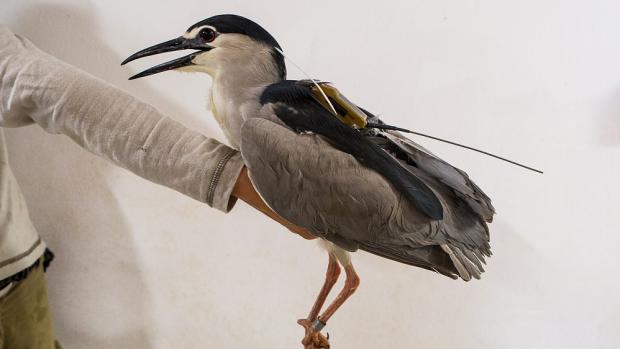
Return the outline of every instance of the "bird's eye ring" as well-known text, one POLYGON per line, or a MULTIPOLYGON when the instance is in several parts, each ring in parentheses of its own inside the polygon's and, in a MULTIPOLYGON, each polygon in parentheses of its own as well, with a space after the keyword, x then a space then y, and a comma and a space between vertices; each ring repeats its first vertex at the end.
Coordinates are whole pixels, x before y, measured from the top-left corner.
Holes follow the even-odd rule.
POLYGON ((211 42, 217 37, 217 33, 213 30, 209 28, 204 28, 199 32, 199 36, 206 42, 211 42))

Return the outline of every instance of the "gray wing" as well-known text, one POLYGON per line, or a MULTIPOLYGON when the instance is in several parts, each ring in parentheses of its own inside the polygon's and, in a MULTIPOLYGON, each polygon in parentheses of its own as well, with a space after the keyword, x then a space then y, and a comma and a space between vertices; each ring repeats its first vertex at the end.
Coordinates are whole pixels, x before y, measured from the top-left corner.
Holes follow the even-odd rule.
POLYGON ((478 277, 482 270, 483 255, 489 255, 488 232, 485 222, 467 205, 462 205, 461 199, 455 195, 453 189, 422 170, 405 164, 406 168, 425 181, 437 195, 444 209, 444 219, 440 221, 431 220, 408 201, 382 176, 363 166, 352 156, 336 149, 317 134, 299 134, 277 123, 265 119, 255 118, 244 122, 241 134, 241 152, 249 171, 250 178, 267 204, 286 219, 309 230, 312 234, 326 239, 349 251, 354 251, 359 248, 381 256, 412 265, 436 271, 451 277, 458 275, 467 280, 472 276, 478 277))

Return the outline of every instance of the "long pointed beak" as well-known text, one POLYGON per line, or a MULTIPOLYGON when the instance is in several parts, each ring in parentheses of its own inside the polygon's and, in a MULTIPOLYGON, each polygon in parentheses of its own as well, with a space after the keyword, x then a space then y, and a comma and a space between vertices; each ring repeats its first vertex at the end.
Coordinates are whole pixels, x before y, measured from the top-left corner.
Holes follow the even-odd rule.
POLYGON ((196 39, 188 39, 184 37, 179 37, 153 46, 152 46, 135 53, 124 60, 121 64, 122 65, 137 59, 166 52, 189 49, 199 50, 198 51, 183 57, 166 62, 153 67, 139 73, 129 78, 131 80, 165 71, 193 65, 193 60, 199 53, 213 49, 213 47, 203 43, 196 39))

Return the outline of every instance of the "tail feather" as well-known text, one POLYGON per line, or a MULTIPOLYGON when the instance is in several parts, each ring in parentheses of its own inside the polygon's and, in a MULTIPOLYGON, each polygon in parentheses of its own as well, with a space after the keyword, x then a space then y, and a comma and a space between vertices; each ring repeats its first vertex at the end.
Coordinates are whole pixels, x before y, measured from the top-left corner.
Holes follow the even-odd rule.
POLYGON ((467 281, 471 280, 471 276, 468 271, 457 256, 456 256, 454 252, 450 247, 450 246, 443 244, 445 245, 441 245, 441 248, 450 256, 451 260, 453 263, 459 274, 463 280, 467 281))
POLYGON ((457 247, 444 244, 440 247, 447 253, 462 279, 466 281, 470 281, 472 277, 480 280, 480 276, 483 271, 482 268, 477 267, 480 262, 475 257, 473 261, 464 254, 462 250, 457 247))
POLYGON ((484 260, 481 261, 475 253, 468 249, 464 249, 462 250, 466 257, 472 262, 473 262, 481 273, 485 271, 481 262, 484 262, 484 260))
POLYGON ((455 249, 456 254, 461 262, 467 269, 471 276, 477 279, 480 279, 481 272, 480 271, 474 263, 469 259, 468 259, 460 248, 453 248, 454 251, 455 249))

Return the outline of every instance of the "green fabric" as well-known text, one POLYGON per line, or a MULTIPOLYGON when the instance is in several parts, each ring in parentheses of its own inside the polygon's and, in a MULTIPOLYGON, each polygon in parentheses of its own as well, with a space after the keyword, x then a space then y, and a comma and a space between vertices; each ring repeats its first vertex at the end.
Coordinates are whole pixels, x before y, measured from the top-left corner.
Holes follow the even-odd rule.
POLYGON ((0 298, 0 349, 53 349, 61 347, 54 340, 51 314, 48 302, 47 286, 42 264, 31 271, 27 278, 13 285, 12 289, 4 297, 0 298))

